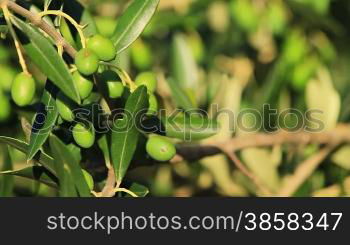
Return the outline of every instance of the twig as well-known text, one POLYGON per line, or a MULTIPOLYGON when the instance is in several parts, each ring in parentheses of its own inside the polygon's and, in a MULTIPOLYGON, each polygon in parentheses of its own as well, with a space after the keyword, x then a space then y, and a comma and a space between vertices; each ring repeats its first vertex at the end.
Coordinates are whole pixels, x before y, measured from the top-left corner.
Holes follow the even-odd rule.
POLYGON ((262 183, 260 179, 255 175, 248 170, 240 160, 235 153, 228 149, 223 149, 223 151, 230 159, 241 172, 251 180, 262 193, 264 195, 271 196, 272 194, 270 190, 266 187, 264 183, 262 183))
POLYGON ((332 130, 323 132, 305 132, 307 131, 291 132, 281 130, 274 133, 258 133, 235 137, 227 141, 221 142, 212 142, 204 144, 194 145, 178 145, 178 156, 171 162, 176 164, 176 162, 190 159, 192 161, 198 160, 202 158, 220 153, 222 148, 235 152, 246 148, 255 147, 265 147, 284 144, 296 144, 300 145, 315 144, 333 144, 350 143, 350 125, 340 124, 332 130))
POLYGON ((41 19, 40 15, 35 14, 31 12, 19 5, 12 1, 6 0, 0 0, 0 4, 3 6, 7 6, 10 10, 24 17, 34 25, 41 29, 46 33, 53 38, 58 46, 62 46, 65 51, 72 57, 74 58, 76 51, 56 30, 49 25, 43 20, 41 19))
POLYGON ((278 194, 278 196, 284 197, 288 197, 292 195, 304 182, 315 170, 331 152, 335 147, 335 145, 328 145, 300 164, 295 171, 293 175, 288 177, 285 182, 282 186, 278 194))
POLYGON ((115 194, 115 188, 116 180, 115 173, 113 167, 110 167, 108 170, 108 174, 107 178, 106 183, 101 193, 101 197, 113 197, 115 194))

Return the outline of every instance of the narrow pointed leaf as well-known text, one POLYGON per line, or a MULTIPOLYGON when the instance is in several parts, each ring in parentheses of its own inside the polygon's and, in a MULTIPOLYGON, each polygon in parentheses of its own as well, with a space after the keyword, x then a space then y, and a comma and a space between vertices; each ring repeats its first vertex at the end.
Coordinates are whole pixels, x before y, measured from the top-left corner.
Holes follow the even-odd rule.
POLYGON ((86 182, 81 168, 78 161, 74 155, 69 149, 59 138, 54 135, 50 135, 50 145, 53 155, 55 162, 56 169, 60 183, 60 188, 66 188, 70 181, 74 181, 73 182, 78 192, 81 197, 87 197, 91 196, 89 188, 87 182, 86 182))
POLYGON ((56 87, 49 81, 46 84, 45 89, 43 93, 40 105, 35 117, 35 121, 32 127, 31 135, 30 136, 30 140, 27 157, 28 160, 31 160, 40 149, 47 139, 49 135, 53 128, 58 116, 58 112, 55 101, 54 97, 57 91, 56 87))
POLYGON ((159 0, 134 0, 129 6, 123 14, 118 21, 118 23, 112 39, 117 49, 117 55, 121 52, 137 39, 151 19, 155 12, 158 6, 159 0))
MULTIPOLYGON (((3 175, 1 176, 0 177, 0 197, 9 197, 13 195, 13 189, 14 183, 13 176, 7 175, 3 175)), ((2 170, 7 170, 11 171, 11 170, 13 166, 11 158, 9 152, 8 147, 5 147, 3 154, 3 163, 2 170)), ((3 172, 0 172, 0 176, 1 174, 3 172)))
POLYGON ((110 152, 108 144, 107 135, 103 135, 98 141, 99 148, 100 148, 104 156, 105 163, 108 168, 111 164, 110 156, 110 152))
POLYGON ((140 134, 139 129, 140 129, 139 125, 142 114, 146 112, 148 107, 148 99, 147 90, 145 86, 140 86, 130 95, 126 103, 125 110, 126 112, 123 118, 115 122, 112 129, 111 150, 111 156, 116 176, 116 180, 119 185, 125 175, 134 154, 140 134))
POLYGON ((37 29, 37 28, 13 16, 13 21, 16 26, 21 30, 29 40, 22 40, 23 46, 27 54, 30 58, 47 77, 70 98, 75 102, 80 103, 79 95, 75 86, 71 75, 66 65, 63 60, 58 54, 56 50, 48 39, 43 36, 37 29))
POLYGON ((167 81, 170 88, 172 96, 174 100, 176 105, 181 108, 185 110, 191 110, 196 108, 195 106, 189 97, 185 92, 175 80, 171 78, 167 79, 167 81))
POLYGON ((11 176, 16 176, 23 177, 29 179, 34 180, 52 187, 57 187, 58 185, 58 179, 54 176, 46 169, 44 167, 38 166, 30 166, 22 169, 16 170, 9 170, 0 172, 0 175, 11 176))
MULTIPOLYGON (((56 176, 56 173, 54 165, 54 161, 52 157, 43 152, 38 152, 32 159, 38 162, 44 167, 48 170, 54 175, 56 176)), ((16 139, 9 137, 4 136, 0 136, 0 142, 2 142, 17 149, 18 150, 26 154, 27 154, 29 146, 26 142, 16 139)))
POLYGON ((198 82, 198 70, 195 59, 188 44, 184 35, 180 33, 174 35, 172 46, 172 55, 171 59, 172 63, 172 74, 175 80, 180 86, 182 88, 187 90, 189 89, 193 90, 197 88, 198 82))
POLYGON ((166 136, 179 139, 188 141, 193 140, 201 140, 212 136, 219 132, 220 127, 217 121, 213 119, 198 117, 175 116, 173 117, 168 117, 163 120, 164 128, 166 136))
MULTIPOLYGON (((132 183, 128 189, 134 193, 139 197, 144 197, 149 193, 149 189, 145 186, 135 182, 133 183, 132 183)), ((131 197, 132 196, 128 194, 124 195, 127 197, 131 197)))

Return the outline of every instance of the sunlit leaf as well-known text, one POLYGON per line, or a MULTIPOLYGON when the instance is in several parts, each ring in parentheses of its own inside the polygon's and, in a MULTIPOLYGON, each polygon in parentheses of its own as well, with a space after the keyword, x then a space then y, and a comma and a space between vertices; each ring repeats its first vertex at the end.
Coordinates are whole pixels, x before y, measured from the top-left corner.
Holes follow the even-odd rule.
POLYGON ((125 109, 126 113, 123 118, 115 122, 112 128, 111 151, 111 157, 115 172, 116 176, 116 180, 118 184, 120 184, 129 166, 135 151, 139 137, 139 127, 140 119, 147 110, 148 106, 148 99, 147 90, 145 86, 140 86, 130 95, 126 103, 125 109))
POLYGON ((30 39, 22 42, 27 54, 31 59, 48 78, 58 87, 70 98, 75 102, 80 103, 79 95, 74 83, 71 75, 66 65, 63 60, 58 54, 56 49, 52 45, 49 40, 42 35, 37 29, 30 24, 24 22, 18 18, 14 17, 13 20, 14 24, 30 39))
POLYGON ((159 2, 159 0, 134 0, 128 7, 121 17, 118 19, 118 23, 112 39, 117 49, 117 54, 118 54, 128 47, 131 43, 135 41, 142 32, 152 17, 155 12, 159 2))

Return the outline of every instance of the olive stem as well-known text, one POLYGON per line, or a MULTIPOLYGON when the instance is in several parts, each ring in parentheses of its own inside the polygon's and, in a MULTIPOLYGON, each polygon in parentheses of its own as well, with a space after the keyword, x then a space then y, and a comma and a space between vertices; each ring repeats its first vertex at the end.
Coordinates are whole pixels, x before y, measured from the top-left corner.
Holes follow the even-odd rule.
POLYGON ((122 82, 125 87, 126 84, 130 85, 129 86, 132 93, 137 87, 137 86, 132 80, 128 74, 127 72, 126 72, 121 68, 111 63, 107 62, 99 62, 103 65, 105 65, 114 68, 120 77, 122 78, 122 82))
POLYGON ((55 28, 52 27, 43 20, 38 15, 31 12, 19 5, 12 1, 8 0, 0 0, 0 4, 2 8, 6 7, 10 10, 24 17, 30 22, 42 30, 54 39, 56 44, 58 45, 62 45, 63 49, 73 58, 75 57, 76 51, 61 35, 61 34, 57 32, 55 28))
POLYGON ((120 192, 124 192, 132 196, 133 197, 138 197, 135 193, 125 188, 116 188, 114 189, 115 193, 120 192))
POLYGON ((72 17, 65 13, 61 11, 57 10, 46 10, 39 13, 38 14, 39 17, 41 18, 45 16, 46 15, 53 15, 62 17, 66 19, 75 27, 78 32, 82 45, 83 48, 87 47, 86 46, 86 39, 82 30, 85 27, 80 25, 72 18, 72 17))
POLYGON ((1 7, 3 11, 5 19, 11 35, 14 41, 15 46, 18 56, 19 62, 24 73, 29 75, 30 74, 27 67, 23 54, 21 49, 21 45, 16 34, 12 25, 11 18, 11 14, 6 4, 5 3, 7 2, 3 2, 1 5, 1 7))

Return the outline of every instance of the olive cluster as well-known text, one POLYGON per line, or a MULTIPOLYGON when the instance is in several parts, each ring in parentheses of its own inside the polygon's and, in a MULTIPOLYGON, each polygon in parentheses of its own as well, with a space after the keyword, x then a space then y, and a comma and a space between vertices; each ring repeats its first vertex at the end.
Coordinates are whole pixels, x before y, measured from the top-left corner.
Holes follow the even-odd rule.
MULTIPOLYGON (((72 74, 73 80, 79 93, 81 99, 85 99, 89 97, 93 90, 94 84, 91 76, 97 73, 99 82, 105 85, 107 95, 111 99, 115 99, 122 98, 126 88, 120 80, 118 75, 114 72, 110 70, 105 70, 101 72, 99 68, 100 61, 108 62, 115 59, 116 50, 111 40, 98 34, 88 40, 87 47, 82 49, 76 54, 75 63, 77 70, 72 74)), ((164 137, 158 136, 150 136, 146 145, 146 149, 149 155, 156 160, 161 161, 165 161, 169 160, 174 156, 176 151, 174 145, 164 137)), ((158 109, 158 104, 156 96, 154 95, 157 85, 157 79, 154 73, 148 71, 140 73, 136 78, 134 83, 138 86, 143 85, 147 87, 149 102, 149 107, 146 115, 155 115, 158 109)), ((89 148, 95 143, 95 133, 93 125, 77 122, 73 128, 72 133, 75 141, 81 148, 89 148)), ((75 107, 74 102, 70 101, 62 92, 59 92, 56 99, 57 109, 62 119, 69 122, 73 122, 75 118, 73 110, 75 107)))
MULTIPOLYGON (((124 100, 129 91, 127 87, 122 83, 120 78, 114 71, 106 69, 105 65, 100 66, 101 61, 106 62, 114 60, 116 55, 116 49, 112 41, 108 38, 99 34, 97 34, 88 39, 86 47, 78 51, 75 57, 74 61, 76 69, 72 73, 72 78, 80 97, 83 102, 83 106, 91 102, 90 98, 93 94, 94 88, 94 82, 96 78, 99 84, 103 85, 102 92, 112 101, 116 99, 124 100)), ((92 120, 82 120, 76 115, 80 108, 76 103, 69 98, 60 90, 56 95, 56 105, 59 116, 59 124, 66 122, 70 125, 73 125, 72 134, 74 141, 82 148, 90 148, 95 144, 96 134, 92 120)), ((12 100, 19 106, 23 107, 31 104, 35 96, 36 84, 32 75, 27 72, 22 72, 12 76, 10 80, 12 81, 7 90, 11 91, 12 100)), ((158 161, 168 161, 175 155, 176 151, 175 147, 166 137, 154 135, 150 135, 146 145, 146 151, 152 158, 158 161)), ((157 83, 156 75, 150 71, 144 71, 137 75, 134 85, 139 86, 143 85, 147 87, 149 102, 149 107, 146 115, 150 116, 156 114, 158 109, 158 103, 155 94, 157 83)), ((3 113, 9 113, 11 108, 8 98, 1 91, 0 96, 0 105, 2 109, 0 115, 0 120, 9 116, 3 113)))

